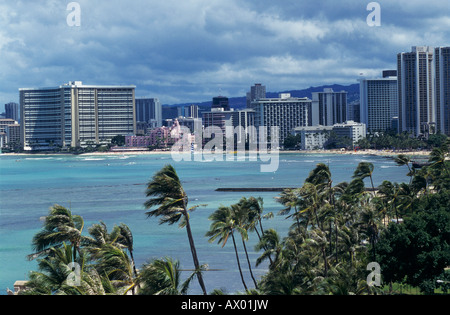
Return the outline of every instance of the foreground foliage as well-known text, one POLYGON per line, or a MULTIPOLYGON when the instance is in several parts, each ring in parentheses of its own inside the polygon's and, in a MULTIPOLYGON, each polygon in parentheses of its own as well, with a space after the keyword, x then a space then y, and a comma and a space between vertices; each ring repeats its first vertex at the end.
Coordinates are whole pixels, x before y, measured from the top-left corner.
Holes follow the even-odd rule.
MULTIPOLYGON (((408 170, 409 183, 393 183, 385 180, 376 188, 373 181, 374 165, 363 161, 356 167, 351 182, 334 183, 329 167, 321 163, 312 170, 300 188, 285 190, 276 198, 281 208, 278 214, 293 221, 285 236, 273 228, 263 228, 263 220, 272 218, 274 213, 264 213, 263 199, 253 197, 244 197, 234 204, 220 207, 210 215, 211 225, 205 236, 224 247, 231 241, 236 259, 236 269, 240 274, 244 291, 249 294, 289 295, 296 294, 386 294, 382 287, 393 283, 411 285, 419 288, 422 293, 448 292, 450 281, 450 179, 449 144, 447 140, 441 147, 433 149, 427 165, 419 168, 406 156, 399 155, 395 160, 398 165, 408 170), (367 265, 375 261, 381 266, 382 286, 369 285, 367 265), (254 249, 259 255, 255 262, 249 259, 248 241, 253 232, 259 240, 254 249), (267 263, 268 272, 258 280, 253 276, 252 267, 267 263), (252 283, 246 283, 242 264, 245 260, 252 283)), ((190 214, 197 206, 188 208, 188 198, 174 168, 168 165, 155 174, 148 184, 146 196, 151 198, 145 202, 147 217, 159 217, 161 223, 175 224, 186 229, 195 268, 186 280, 181 278, 180 262, 169 257, 152 259, 137 270, 133 256, 133 235, 125 224, 115 225, 110 233, 103 222, 93 225, 86 230, 83 219, 57 204, 51 208, 41 231, 36 234, 32 241, 34 252, 28 258, 38 260, 38 270, 31 273, 25 294, 66 295, 142 294, 163 295, 188 294, 191 281, 196 278, 204 294, 206 290, 201 274, 208 267, 199 263, 190 226, 190 214)), ((213 289, 212 294, 222 294, 221 290, 213 289)))

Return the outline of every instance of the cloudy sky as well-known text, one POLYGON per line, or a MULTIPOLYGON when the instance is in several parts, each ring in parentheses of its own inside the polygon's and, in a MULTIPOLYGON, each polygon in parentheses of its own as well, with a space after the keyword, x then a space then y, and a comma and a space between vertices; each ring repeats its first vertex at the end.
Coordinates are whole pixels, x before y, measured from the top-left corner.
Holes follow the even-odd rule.
POLYGON ((69 26, 67 22, 69 0, 0 0, 0 105, 12 101, 18 102, 18 88, 23 87, 55 86, 74 80, 82 81, 86 84, 137 85, 136 94, 140 97, 158 97, 163 104, 206 101, 219 94, 231 97, 244 95, 254 83, 263 83, 271 92, 337 83, 345 85, 355 83, 359 75, 377 76, 382 69, 396 68, 396 54, 420 45, 450 46, 450 0, 378 0, 381 11, 381 26, 370 27, 367 23, 369 1, 361 0, 161 0, 79 0, 81 26, 69 26))

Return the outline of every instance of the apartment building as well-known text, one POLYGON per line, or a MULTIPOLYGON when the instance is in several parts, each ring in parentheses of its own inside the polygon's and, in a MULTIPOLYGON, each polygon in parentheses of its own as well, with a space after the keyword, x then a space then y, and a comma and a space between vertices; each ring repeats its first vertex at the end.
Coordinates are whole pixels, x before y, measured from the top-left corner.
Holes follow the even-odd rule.
POLYGON ((436 123, 437 132, 438 131, 450 137, 450 47, 435 47, 434 59, 435 87, 436 123))
POLYGON ((268 132, 268 137, 270 137, 270 127, 279 127, 279 143, 282 144, 287 136, 291 134, 292 130, 297 127, 306 126, 311 126, 311 111, 312 101, 308 98, 301 98, 293 97, 288 93, 281 93, 278 98, 267 98, 259 99, 250 103, 250 108, 255 111, 255 127, 265 126, 268 132))
POLYGON ((435 131, 436 113, 434 103, 434 84, 433 61, 434 51, 432 47, 426 46, 413 46, 411 52, 402 52, 397 55, 398 92, 399 114, 399 132, 407 132, 411 133, 415 136, 425 135, 435 131))
POLYGON ((381 78, 368 78, 360 79, 360 121, 366 125, 367 131, 371 133, 378 132, 383 132, 392 128, 393 119, 398 116, 398 104, 397 81, 397 77, 392 72, 390 76, 384 76, 381 78))
POLYGON ((333 124, 346 122, 347 118, 347 91, 336 92, 330 88, 326 88, 321 92, 312 92, 312 125, 332 126, 333 124))
POLYGON ((107 144, 115 135, 136 134, 135 103, 135 86, 114 86, 84 85, 79 81, 73 81, 60 86, 45 88, 20 88, 21 138, 22 144, 25 150, 45 150, 55 146, 66 147, 81 147, 93 144, 107 144))

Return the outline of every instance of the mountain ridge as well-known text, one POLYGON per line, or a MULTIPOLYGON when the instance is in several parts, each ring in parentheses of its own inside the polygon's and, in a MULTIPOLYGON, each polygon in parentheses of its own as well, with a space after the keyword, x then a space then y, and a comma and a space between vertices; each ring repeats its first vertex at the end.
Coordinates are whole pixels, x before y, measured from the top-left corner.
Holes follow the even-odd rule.
MULTIPOLYGON (((348 92, 348 103, 359 99, 359 83, 354 84, 346 85, 335 84, 318 86, 316 87, 310 87, 305 89, 299 90, 289 90, 277 92, 267 92, 266 95, 267 98, 276 98, 281 93, 290 93, 292 97, 306 97, 311 98, 313 92, 322 92, 326 88, 332 88, 336 92, 344 91, 348 92)), ((238 96, 236 97, 229 97, 229 103, 231 108, 237 109, 246 108, 246 96, 238 96)), ((193 104, 199 106, 199 108, 207 108, 211 106, 212 102, 212 96, 211 100, 207 101, 172 104, 170 105, 166 104, 162 105, 167 108, 168 107, 174 107, 189 106, 193 104)))

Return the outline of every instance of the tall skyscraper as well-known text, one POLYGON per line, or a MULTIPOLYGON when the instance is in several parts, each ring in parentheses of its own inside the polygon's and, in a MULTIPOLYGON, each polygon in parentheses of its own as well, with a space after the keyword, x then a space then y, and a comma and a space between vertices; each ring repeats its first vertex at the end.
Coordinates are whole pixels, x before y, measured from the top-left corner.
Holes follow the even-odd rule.
POLYGON ((278 98, 264 98, 251 102, 250 108, 255 110, 255 124, 256 128, 263 126, 267 128, 268 136, 271 136, 270 131, 270 127, 279 127, 279 143, 283 144, 285 138, 290 135, 294 128, 304 126, 311 126, 311 100, 307 98, 299 98, 293 97, 288 93, 281 93, 278 98))
POLYGON ((115 135, 136 134, 135 105, 135 86, 106 86, 84 85, 79 81, 73 81, 68 84, 56 87, 42 88, 25 88, 19 89, 20 94, 21 120, 21 140, 25 150, 44 149, 55 145, 63 147, 73 147, 86 146, 90 144, 107 144, 115 135))
POLYGON ((436 115, 436 130, 450 137, 450 47, 437 47, 435 50, 435 62, 434 60, 435 68, 435 77, 436 75, 435 86, 436 91, 435 93, 436 115))
POLYGON ((222 96, 216 96, 218 97, 214 97, 212 101, 212 109, 219 109, 221 108, 226 111, 230 110, 229 101, 230 100, 226 97, 222 96))
POLYGON ((413 46, 411 52, 402 52, 397 55, 398 94, 399 110, 399 132, 409 132, 416 136, 426 135, 435 130, 434 126, 436 119, 436 115, 433 96, 434 90, 433 59, 433 48, 428 46, 413 46))
POLYGON ((158 98, 138 98, 135 100, 136 110, 136 122, 144 122, 153 125, 156 127, 162 127, 162 106, 158 98), (156 123, 152 124, 152 121, 156 123))
POLYGON ((9 102, 11 103, 5 104, 5 118, 10 119, 12 119, 16 121, 19 121, 19 104, 13 102, 9 102))
POLYGON ((345 122, 347 119, 347 91, 335 92, 330 88, 325 88, 323 92, 312 92, 312 125, 332 126, 332 125, 345 122))
POLYGON ((247 107, 249 107, 252 101, 255 101, 261 99, 266 98, 266 87, 259 83, 257 83, 253 86, 251 86, 250 90, 251 91, 247 93, 247 107))
POLYGON ((387 72, 383 72, 383 78, 375 78, 371 79, 365 78, 359 80, 360 84, 360 122, 366 124, 367 132, 376 132, 385 131, 392 128, 392 121, 394 117, 398 117, 398 106, 397 83, 397 78, 394 72, 389 73, 390 76, 386 75, 387 72))

